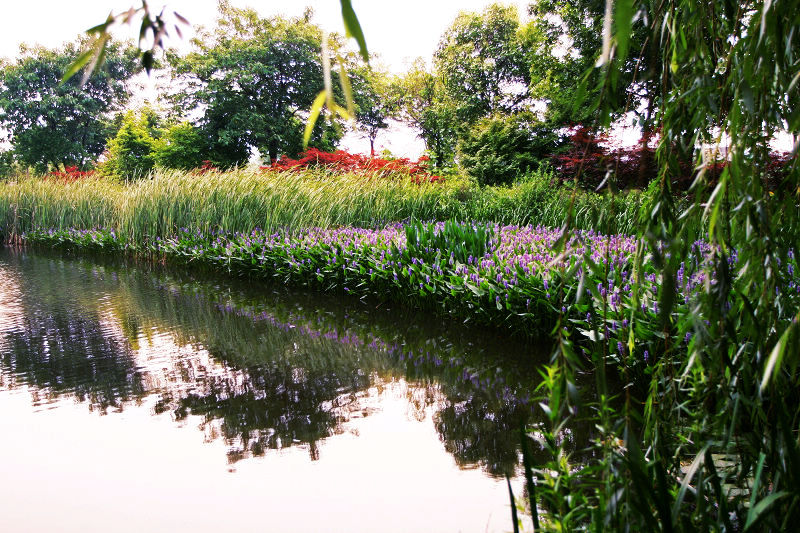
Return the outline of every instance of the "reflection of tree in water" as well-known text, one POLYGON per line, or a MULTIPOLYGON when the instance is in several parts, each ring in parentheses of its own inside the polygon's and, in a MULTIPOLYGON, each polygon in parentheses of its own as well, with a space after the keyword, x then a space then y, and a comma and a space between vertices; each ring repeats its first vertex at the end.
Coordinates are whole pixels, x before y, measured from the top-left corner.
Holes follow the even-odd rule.
POLYGON ((206 431, 218 431, 230 446, 229 460, 234 461, 269 450, 300 443, 308 445, 312 460, 318 457, 317 441, 340 431, 348 416, 335 404, 346 397, 359 401, 357 394, 392 374, 408 378, 409 417, 424 420, 426 407, 435 406, 434 422, 447 451, 453 454, 459 467, 483 467, 494 476, 514 475, 518 462, 520 424, 529 421, 533 409, 518 398, 518 392, 532 390, 533 384, 525 376, 536 375, 531 361, 511 361, 476 343, 465 347, 466 340, 434 333, 410 321, 405 327, 395 319, 391 326, 380 322, 381 317, 349 309, 345 318, 335 309, 323 314, 306 304, 314 319, 302 319, 302 309, 274 310, 265 315, 252 301, 228 293, 225 305, 183 306, 178 301, 197 302, 196 295, 168 289, 163 303, 150 308, 166 323, 182 322, 181 331, 200 343, 218 359, 246 369, 247 379, 244 383, 225 375, 216 379, 207 391, 193 393, 173 408, 181 417, 189 412, 205 416, 206 431), (471 373, 491 375, 491 379, 475 378, 471 373), (469 378, 465 378, 465 366, 470 367, 469 378), (302 324, 311 324, 319 330, 311 330, 302 324), (182 309, 180 318, 172 311, 182 309), (411 357, 402 354, 426 354, 411 357), (374 338, 377 334, 389 340, 374 338))
POLYGON ((10 349, 2 355, 3 365, 10 375, 16 376, 15 381, 34 386, 35 401, 67 394, 74 395, 77 400, 89 402, 90 406, 104 412, 111 407, 121 408, 124 401, 141 396, 144 392, 139 374, 131 358, 125 356, 127 348, 123 342, 108 336, 98 322, 87 317, 66 317, 58 315, 49 317, 42 316, 27 324, 25 330, 8 333, 6 339, 10 349))
POLYGON ((312 461, 319 458, 317 442, 340 431, 342 419, 335 410, 326 408, 343 390, 366 390, 371 384, 371 379, 357 371, 348 374, 340 368, 316 369, 310 372, 300 372, 285 360, 247 369, 247 380, 240 381, 227 376, 214 376, 202 393, 194 392, 179 400, 175 413, 178 418, 189 413, 204 416, 207 429, 218 427, 229 448, 229 461, 233 462, 250 455, 263 455, 267 450, 307 443, 312 461))
POLYGON ((307 446, 312 459, 319 458, 319 441, 342 431, 350 411, 362 409, 365 390, 400 377, 408 380, 409 416, 424 421, 426 410, 433 406, 435 426, 445 447, 460 467, 483 467, 495 477, 514 473, 518 464, 520 423, 530 423, 533 410, 521 396, 535 386, 526 377, 536 375, 534 361, 511 361, 506 339, 495 348, 457 328, 432 327, 425 320, 399 320, 396 313, 379 313, 364 307, 334 305, 316 296, 259 295, 250 287, 240 290, 176 277, 76 261, 54 261, 40 257, 29 260, 24 277, 33 277, 32 290, 26 290, 27 328, 10 334, 11 352, 3 355, 3 366, 24 381, 55 395, 71 393, 103 409, 148 394, 159 394, 156 413, 170 412, 178 421, 197 414, 208 439, 225 439, 230 462, 290 446, 307 446), (168 355, 169 368, 136 368, 139 343, 156 330, 168 335, 173 347, 185 347, 184 353, 168 355), (100 317, 98 298, 77 298, 74 295, 92 291, 105 293, 103 315, 114 317, 116 336, 110 335, 100 317), (209 355, 212 368, 198 359, 200 351, 209 355))
POLYGON ((449 405, 437 412, 435 424, 447 451, 452 454, 459 466, 465 467, 481 465, 493 476, 515 475, 518 463, 519 439, 519 426, 528 420, 531 410, 517 404, 501 404, 487 401, 489 395, 482 391, 472 391, 459 397, 458 393, 448 395, 449 405))
MULTIPOLYGON (((530 366, 533 361, 506 357, 500 359, 485 355, 478 358, 463 353, 454 365, 452 357, 449 364, 442 356, 423 348, 409 354, 405 359, 407 379, 428 382, 426 394, 420 396, 426 404, 436 403, 434 423, 442 443, 461 468, 483 467, 492 476, 503 478, 507 475, 512 477, 518 472, 520 464, 520 429, 543 422, 543 412, 529 403, 528 394, 536 385, 529 379, 536 371, 530 366), (483 364, 481 371, 475 368, 476 358, 483 364)), ((566 450, 579 459, 588 443, 592 429, 591 424, 575 421, 563 432, 562 437, 566 439, 566 450)), ((548 458, 542 448, 531 442, 529 450, 533 464, 540 464, 548 458)))
POLYGON ((104 413, 111 407, 121 409, 124 402, 140 397, 145 393, 141 375, 138 371, 127 343, 113 334, 102 322, 96 310, 90 312, 78 306, 66 295, 56 296, 60 291, 52 285, 44 298, 35 286, 39 278, 46 278, 56 284, 65 281, 49 268, 38 273, 35 284, 26 283, 30 276, 16 276, 11 269, 4 269, 4 277, 13 275, 17 289, 15 297, 20 300, 15 316, 4 316, 0 328, 3 348, 0 360, 6 388, 28 384, 35 403, 51 400, 63 395, 70 395, 104 413))

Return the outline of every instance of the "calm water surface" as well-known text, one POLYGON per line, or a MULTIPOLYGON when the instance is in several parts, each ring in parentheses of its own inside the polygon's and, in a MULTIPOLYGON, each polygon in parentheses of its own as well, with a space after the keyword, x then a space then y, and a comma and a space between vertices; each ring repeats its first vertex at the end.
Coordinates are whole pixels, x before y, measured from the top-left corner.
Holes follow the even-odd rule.
MULTIPOLYGON (((517 497, 524 498, 519 461, 519 424, 536 422, 527 396, 544 351, 479 331, 360 302, 341 303, 327 297, 101 259, 91 260, 27 250, 0 249, 0 518, 2 531, 465 531, 511 531, 507 474, 517 497)), ((568 434, 580 444, 578 429, 568 434)))

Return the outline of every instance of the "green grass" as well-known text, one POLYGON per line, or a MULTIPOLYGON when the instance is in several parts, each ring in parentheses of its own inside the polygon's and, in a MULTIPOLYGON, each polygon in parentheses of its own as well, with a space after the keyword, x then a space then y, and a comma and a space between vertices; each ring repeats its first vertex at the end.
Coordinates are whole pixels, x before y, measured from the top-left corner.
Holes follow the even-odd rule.
POLYGON ((421 220, 482 220, 505 224, 564 225, 570 203, 574 202, 574 227, 616 233, 633 231, 643 194, 635 192, 613 197, 552 186, 552 176, 546 173, 535 174, 512 187, 482 187, 464 178, 452 178, 443 184, 415 184, 404 180, 370 179, 361 175, 339 175, 322 172, 285 173, 236 170, 231 172, 201 174, 170 171, 158 171, 153 177, 125 185, 105 179, 66 183, 27 177, 0 183, 0 230, 6 237, 39 228, 67 229, 110 228, 132 243, 173 235, 182 227, 202 230, 249 231, 257 227, 267 230, 346 226, 374 227, 409 218, 421 220))

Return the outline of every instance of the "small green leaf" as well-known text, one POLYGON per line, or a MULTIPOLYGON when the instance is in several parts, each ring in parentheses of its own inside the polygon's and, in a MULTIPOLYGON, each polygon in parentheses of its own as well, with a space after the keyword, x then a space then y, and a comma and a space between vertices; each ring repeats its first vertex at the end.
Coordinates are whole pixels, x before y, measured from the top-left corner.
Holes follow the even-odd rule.
POLYGON ((678 522, 681 508, 691 481, 697 471, 700 464, 704 462, 705 453, 709 448, 711 444, 706 444, 700 452, 696 456, 685 475, 681 483, 677 498, 673 505, 672 512, 672 521, 676 523, 678 522))
POLYGON ((106 22, 97 25, 88 29, 87 29, 85 33, 90 34, 102 34, 107 32, 107 27, 113 23, 113 18, 110 14, 106 22))
POLYGON ((345 120, 351 120, 353 117, 349 112, 348 110, 336 104, 334 104, 333 108, 333 112, 334 112, 340 116, 345 120))
POLYGON ((786 329, 774 347, 770 354, 766 364, 760 390, 764 391, 768 384, 774 372, 780 368, 788 343, 789 338, 792 333, 798 326, 798 321, 800 321, 800 314, 798 314, 792 322, 786 329))
POLYGON ((355 115, 355 109, 353 99, 352 87, 348 76, 343 63, 340 59, 339 64, 339 73, 341 85, 345 96, 346 102, 347 110, 350 115, 355 115))
POLYGON ((183 24, 188 26, 190 23, 188 20, 177 12, 173 11, 173 15, 183 24))
POLYGON ((677 49, 674 45, 670 63, 670 69, 673 74, 677 73, 679 66, 678 68, 677 53, 677 49))
POLYGON ((633 0, 617 0, 614 21, 616 29, 617 57, 623 61, 626 59, 629 45, 634 11, 633 10, 633 0))
POLYGON ((762 515, 766 512, 780 499, 791 494, 787 491, 781 491, 769 495, 761 500, 748 512, 747 521, 745 525, 744 531, 748 531, 752 527, 761 519, 762 515))

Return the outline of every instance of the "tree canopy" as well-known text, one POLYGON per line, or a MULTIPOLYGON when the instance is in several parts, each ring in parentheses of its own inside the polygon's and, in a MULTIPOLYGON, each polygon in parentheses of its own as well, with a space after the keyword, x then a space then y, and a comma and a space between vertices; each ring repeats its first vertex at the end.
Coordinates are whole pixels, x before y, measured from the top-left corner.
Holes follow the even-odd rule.
POLYGON ((436 165, 441 167, 451 161, 455 148, 455 113, 447 101, 441 79, 428 71, 423 60, 418 59, 404 75, 396 79, 391 89, 397 104, 397 113, 400 118, 419 131, 422 138, 436 165))
MULTIPOLYGON (((273 160, 283 154, 294 156, 303 149, 303 131, 308 110, 323 87, 322 30, 310 21, 310 13, 298 18, 275 17, 262 19, 251 9, 237 9, 225 3, 220 3, 220 17, 214 30, 202 32, 194 42, 195 50, 183 58, 173 53, 168 56, 175 78, 181 88, 174 98, 182 108, 204 110, 199 126, 208 139, 213 162, 225 166, 238 164, 246 160, 251 149, 256 148, 273 160)), ((324 149, 332 149, 342 132, 329 124, 317 123, 310 145, 324 149)), ((332 51, 338 49, 338 39, 334 34, 329 40, 332 51)))
POLYGON ((444 34, 434 57, 434 67, 441 77, 444 88, 460 123, 473 124, 481 118, 496 113, 509 113, 520 109, 530 102, 528 91, 530 76, 525 50, 519 32, 519 19, 516 7, 493 4, 481 13, 461 12, 444 34))
POLYGON ((600 118, 615 119, 626 111, 634 112, 645 129, 650 129, 654 118, 661 64, 661 58, 656 42, 647 34, 656 14, 643 7, 629 23, 631 30, 624 48, 619 49, 620 68, 615 70, 613 83, 601 88, 598 83, 601 71, 592 69, 603 46, 603 26, 606 4, 605 0, 533 0, 527 9, 532 18, 522 32, 529 63, 531 97, 547 103, 546 121, 553 124, 566 125, 581 123, 587 126, 599 125, 600 118), (607 110, 609 114, 603 115, 601 109, 607 110))
POLYGON ((56 49, 22 46, 15 62, 0 66, 0 125, 8 131, 12 147, 17 158, 21 163, 41 170, 61 165, 85 166, 99 156, 104 149, 107 139, 113 132, 109 118, 110 113, 121 108, 131 95, 127 82, 137 71, 134 49, 119 43, 110 43, 107 47, 104 67, 98 70, 82 84, 76 77, 61 84, 62 75, 79 54, 84 42, 77 41, 56 49))
POLYGON ((361 131, 370 142, 370 154, 375 155, 374 145, 375 140, 380 131, 389 127, 388 121, 397 111, 397 102, 389 89, 390 81, 388 74, 373 67, 362 67, 351 72, 352 80, 352 92, 356 110, 355 117, 357 129, 361 131))

